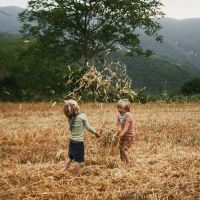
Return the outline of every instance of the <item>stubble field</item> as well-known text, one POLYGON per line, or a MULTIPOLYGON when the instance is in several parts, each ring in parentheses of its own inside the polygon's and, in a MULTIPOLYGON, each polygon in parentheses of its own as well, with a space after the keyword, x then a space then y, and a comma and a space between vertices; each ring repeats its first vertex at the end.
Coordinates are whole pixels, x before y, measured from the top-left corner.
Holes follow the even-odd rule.
POLYGON ((75 177, 73 170, 73 164, 68 171, 64 170, 63 163, 66 157, 68 142, 69 138, 67 121, 63 113, 63 104, 55 105, 42 103, 34 104, 12 104, 6 103, 0 105, 0 199, 6 200, 15 199, 58 199, 119 200, 144 200, 148 199, 155 200, 160 199, 193 200, 200 199, 200 104, 167 104, 161 103, 140 105, 142 104, 132 104, 132 110, 135 120, 135 124, 136 134, 134 142, 129 152, 131 165, 127 166, 120 161, 117 146, 112 147, 108 141, 109 130, 113 134, 112 128, 116 118, 117 112, 115 104, 81 104, 81 111, 86 113, 92 126, 98 130, 102 128, 102 134, 100 139, 96 139, 92 134, 86 132, 85 143, 85 162, 81 170, 82 177, 75 177))

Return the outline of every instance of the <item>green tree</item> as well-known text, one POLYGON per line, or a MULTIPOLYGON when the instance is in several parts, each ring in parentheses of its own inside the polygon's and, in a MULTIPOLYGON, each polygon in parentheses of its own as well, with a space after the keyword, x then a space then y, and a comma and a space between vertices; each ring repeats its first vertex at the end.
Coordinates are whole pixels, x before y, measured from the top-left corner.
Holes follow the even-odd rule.
POLYGON ((66 78, 65 77, 67 73, 67 65, 65 56, 57 54, 58 52, 53 52, 45 51, 41 47, 36 41, 28 42, 21 38, 17 38, 9 36, 0 35, 0 100, 8 101, 31 100, 36 100, 57 99, 61 98, 66 93, 67 89, 65 82, 66 78))
POLYGON ((20 82, 17 80, 21 80, 21 77, 20 68, 18 64, 18 58, 17 60, 20 50, 21 52, 22 47, 18 38, 14 38, 6 35, 0 35, 0 100, 11 100, 13 101, 19 98, 20 98, 21 93, 20 88, 20 82))
POLYGON ((161 27, 157 20, 155 18, 161 17, 163 14, 161 10, 162 3, 158 0, 75 0, 29 0, 28 7, 24 12, 20 14, 20 18, 23 23, 22 33, 27 36, 35 38, 47 49, 57 49, 75 61, 79 60, 82 64, 86 65, 87 63, 91 64, 93 59, 102 52, 115 50, 118 45, 124 46, 130 54, 136 53, 148 55, 152 52, 149 50, 144 51, 140 44, 139 34, 135 30, 139 28, 143 29, 146 35, 155 37, 156 40, 161 40, 161 36, 157 33, 161 27))
POLYGON ((181 92, 185 95, 200 94, 200 78, 195 78, 190 81, 185 83, 181 88, 181 92))

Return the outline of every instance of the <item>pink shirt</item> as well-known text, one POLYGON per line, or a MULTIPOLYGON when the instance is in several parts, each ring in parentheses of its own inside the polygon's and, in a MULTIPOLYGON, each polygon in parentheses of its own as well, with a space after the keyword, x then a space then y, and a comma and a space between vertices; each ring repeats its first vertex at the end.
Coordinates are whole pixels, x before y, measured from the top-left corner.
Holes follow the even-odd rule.
POLYGON ((125 131, 124 137, 133 137, 135 134, 134 126, 134 122, 133 117, 130 112, 128 112, 123 115, 124 116, 118 115, 117 118, 117 125, 121 125, 121 131, 125 131))

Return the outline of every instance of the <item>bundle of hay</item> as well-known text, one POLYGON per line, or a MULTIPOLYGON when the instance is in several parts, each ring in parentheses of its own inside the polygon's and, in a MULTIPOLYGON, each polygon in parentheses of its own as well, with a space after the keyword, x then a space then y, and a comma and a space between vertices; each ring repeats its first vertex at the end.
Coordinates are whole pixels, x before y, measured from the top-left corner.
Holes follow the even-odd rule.
POLYGON ((108 150, 106 151, 112 154, 116 154, 114 153, 118 152, 119 142, 119 137, 117 133, 116 127, 112 125, 108 124, 105 124, 101 127, 100 132, 101 135, 100 142, 101 149, 108 150))

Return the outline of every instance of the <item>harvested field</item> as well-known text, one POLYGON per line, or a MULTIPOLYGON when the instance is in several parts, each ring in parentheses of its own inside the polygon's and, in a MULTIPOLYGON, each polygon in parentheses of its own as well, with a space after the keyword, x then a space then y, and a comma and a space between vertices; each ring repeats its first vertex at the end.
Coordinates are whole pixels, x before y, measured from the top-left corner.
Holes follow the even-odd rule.
POLYGON ((68 142, 68 124, 63 112, 63 104, 49 104, 45 103, 31 104, 12 104, 6 103, 0 105, 0 199, 10 200, 27 199, 43 199, 41 200, 59 199, 118 200, 145 200, 149 199, 154 200, 160 199, 193 200, 200 199, 200 104, 167 104, 161 103, 140 105, 142 104, 132 104, 132 112, 134 116, 136 124, 136 135, 134 143, 129 152, 131 162, 128 167, 120 161, 117 149, 117 145, 106 145, 106 139, 109 134, 109 130, 113 132, 112 128, 116 118, 117 112, 114 104, 81 104, 81 110, 86 113, 92 126, 98 129, 102 129, 101 138, 97 139, 92 134, 86 133, 85 144, 86 150, 85 163, 82 169, 82 177, 75 177, 73 170, 73 164, 68 171, 64 170, 63 161, 65 160, 68 142))

